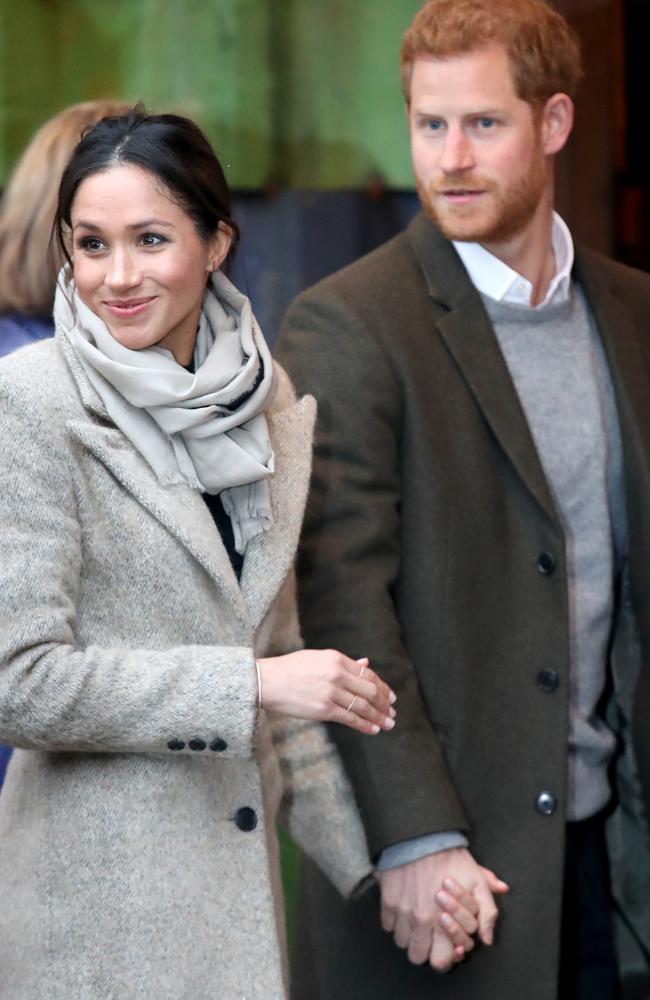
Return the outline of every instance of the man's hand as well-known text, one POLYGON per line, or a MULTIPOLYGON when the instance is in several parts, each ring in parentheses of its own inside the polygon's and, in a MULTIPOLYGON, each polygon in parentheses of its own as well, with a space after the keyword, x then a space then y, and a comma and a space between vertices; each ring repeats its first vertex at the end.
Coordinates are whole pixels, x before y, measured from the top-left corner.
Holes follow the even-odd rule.
POLYGON ((439 972, 448 971, 474 947, 474 936, 478 931, 479 939, 489 946, 493 941, 494 927, 498 914, 493 895, 508 892, 508 886, 489 870, 478 865, 466 848, 454 848, 426 856, 413 862, 376 873, 382 890, 381 919, 384 930, 392 932, 396 945, 406 949, 411 962, 421 964, 427 961, 439 972))

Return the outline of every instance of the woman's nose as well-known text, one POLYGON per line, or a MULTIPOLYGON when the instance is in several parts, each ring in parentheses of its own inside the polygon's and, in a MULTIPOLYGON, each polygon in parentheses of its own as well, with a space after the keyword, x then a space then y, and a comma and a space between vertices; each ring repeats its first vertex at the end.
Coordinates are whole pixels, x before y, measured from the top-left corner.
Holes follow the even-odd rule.
POLYGON ((134 260, 132 255, 128 250, 116 248, 111 255, 105 281, 108 286, 114 289, 136 287, 140 282, 141 278, 139 270, 134 260))

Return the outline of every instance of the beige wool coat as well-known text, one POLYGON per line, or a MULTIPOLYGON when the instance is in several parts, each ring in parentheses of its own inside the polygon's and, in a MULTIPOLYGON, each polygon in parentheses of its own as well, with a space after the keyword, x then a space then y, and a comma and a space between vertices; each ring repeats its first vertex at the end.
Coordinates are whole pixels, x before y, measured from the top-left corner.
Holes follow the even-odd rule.
POLYGON ((368 854, 349 785, 322 726, 286 721, 258 712, 254 656, 282 653, 299 647, 292 566, 308 486, 315 403, 309 396, 296 403, 286 375, 278 369, 278 394, 268 414, 277 467, 271 482, 274 527, 248 545, 240 589, 214 523, 200 495, 187 486, 162 487, 147 464, 110 420, 67 341, 59 337, 20 351, 0 363, 0 741, 16 746, 0 801, 0 995, 3 1000, 169 1000, 203 995, 228 1000, 273 1000, 286 997, 282 913, 275 834, 276 812, 344 894, 369 872, 368 854))

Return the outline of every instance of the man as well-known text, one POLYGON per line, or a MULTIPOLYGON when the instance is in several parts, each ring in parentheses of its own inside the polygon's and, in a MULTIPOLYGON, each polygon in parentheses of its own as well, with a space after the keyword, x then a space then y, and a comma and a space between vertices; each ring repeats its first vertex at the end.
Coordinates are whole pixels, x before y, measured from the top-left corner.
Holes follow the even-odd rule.
POLYGON ((644 810, 650 808, 650 587, 650 278, 576 247, 553 207, 553 160, 569 138, 580 68, 578 45, 565 21, 541 0, 428 0, 404 37, 402 71, 415 176, 424 212, 396 239, 302 295, 288 312, 278 351, 300 391, 314 392, 319 402, 319 434, 301 570, 303 624, 306 641, 369 659, 397 693, 398 725, 372 742, 337 733, 377 865, 382 907, 373 894, 345 907, 311 866, 304 871, 295 992, 297 1000, 398 1000, 433 996, 466 1000, 613 999, 621 982, 628 996, 650 996, 650 850, 644 810), (452 902, 457 883, 474 892, 479 909, 477 947, 455 968, 457 932, 477 929, 470 908, 452 902), (406 957, 379 928, 380 918, 406 957), (490 946, 497 906, 501 914, 490 946))

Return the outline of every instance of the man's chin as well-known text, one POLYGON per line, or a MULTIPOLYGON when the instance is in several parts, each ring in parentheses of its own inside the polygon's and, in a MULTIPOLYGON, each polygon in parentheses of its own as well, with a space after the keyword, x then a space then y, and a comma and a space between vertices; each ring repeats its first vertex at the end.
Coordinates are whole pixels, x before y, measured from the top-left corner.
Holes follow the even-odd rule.
POLYGON ((451 241, 466 242, 482 242, 490 239, 495 227, 491 221, 481 220, 474 218, 459 218, 458 215, 452 217, 434 210, 425 203, 424 208, 429 218, 444 237, 451 241))

